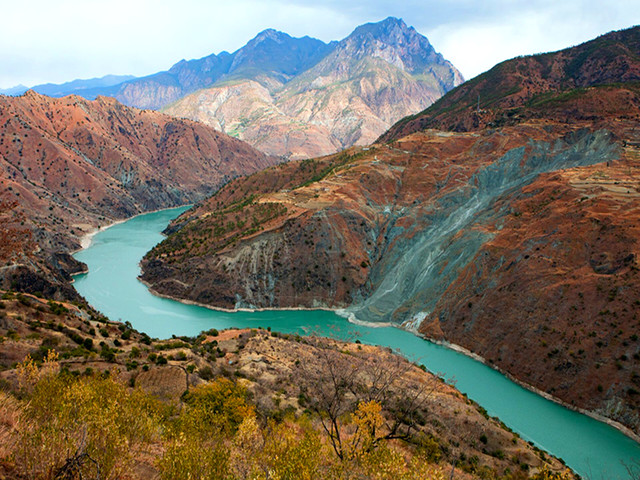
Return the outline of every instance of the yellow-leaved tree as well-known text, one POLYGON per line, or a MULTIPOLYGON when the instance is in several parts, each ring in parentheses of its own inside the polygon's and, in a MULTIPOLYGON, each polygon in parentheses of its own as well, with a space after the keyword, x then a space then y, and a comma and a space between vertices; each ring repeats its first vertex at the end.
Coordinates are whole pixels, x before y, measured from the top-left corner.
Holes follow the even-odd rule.
POLYGON ((142 391, 129 389, 110 375, 97 375, 77 378, 67 373, 60 373, 56 355, 50 351, 40 369, 29 356, 18 368, 19 381, 28 402, 22 411, 20 432, 14 455, 19 471, 32 479, 67 478, 93 478, 108 479, 121 478, 130 468, 133 461, 143 448, 159 435, 159 417, 167 409, 142 391))

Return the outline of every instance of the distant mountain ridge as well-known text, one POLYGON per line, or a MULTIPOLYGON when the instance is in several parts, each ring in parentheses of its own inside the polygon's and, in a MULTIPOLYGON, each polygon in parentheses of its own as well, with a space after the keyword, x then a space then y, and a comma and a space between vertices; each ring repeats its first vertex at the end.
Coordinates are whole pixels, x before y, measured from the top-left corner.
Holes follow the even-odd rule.
POLYGON ((90 100, 94 99, 99 95, 106 95, 111 89, 114 93, 119 85, 126 81, 135 79, 137 77, 130 75, 106 75, 100 78, 84 79, 78 79, 60 84, 49 83, 37 85, 30 88, 23 85, 19 85, 6 89, 0 89, 0 94, 4 95, 15 96, 21 95, 28 90, 33 90, 38 93, 52 97, 61 97, 72 94, 80 95, 90 100))
MULTIPOLYGON (((289 80, 276 72, 285 72, 284 66, 257 74, 255 69, 227 76, 226 80, 184 97, 164 109, 168 114, 200 121, 246 141, 264 152, 296 159, 320 156, 357 144, 362 145, 370 143, 399 119, 426 107, 463 81, 461 74, 430 45, 429 40, 399 19, 390 17, 383 21, 360 26, 349 36, 322 49, 323 56, 318 62, 315 58, 308 60, 309 68, 300 67, 289 80)), ((246 45, 247 52, 265 35, 278 37, 285 34, 267 30, 246 45)))
POLYGON ((264 76, 271 76, 279 82, 285 82, 297 74, 315 64, 334 47, 337 42, 326 43, 309 37, 294 38, 287 34, 273 29, 268 29, 261 32, 244 46, 233 53, 223 52, 192 60, 180 60, 168 70, 142 77, 136 77, 129 75, 107 75, 101 78, 79 79, 60 84, 47 83, 29 88, 21 85, 6 89, 0 89, 0 94, 13 95, 21 95, 30 89, 42 94, 54 97, 60 97, 73 94, 92 100, 100 95, 113 97, 126 105, 140 108, 159 109, 185 95, 218 82, 240 77, 249 78, 264 76))
POLYGON ((328 43, 307 36, 299 38, 271 29, 264 30, 234 53, 223 52, 192 60, 181 60, 167 70, 143 77, 117 82, 117 77, 109 76, 102 79, 78 80, 60 85, 42 85, 33 88, 40 93, 52 96, 76 94, 92 100, 100 95, 113 97, 125 105, 146 109, 163 110, 171 115, 200 121, 226 133, 246 141, 266 153, 296 159, 325 155, 355 144, 369 144, 401 118, 422 110, 463 81, 460 72, 431 46, 428 39, 400 19, 390 17, 382 21, 359 26, 345 39, 328 43))

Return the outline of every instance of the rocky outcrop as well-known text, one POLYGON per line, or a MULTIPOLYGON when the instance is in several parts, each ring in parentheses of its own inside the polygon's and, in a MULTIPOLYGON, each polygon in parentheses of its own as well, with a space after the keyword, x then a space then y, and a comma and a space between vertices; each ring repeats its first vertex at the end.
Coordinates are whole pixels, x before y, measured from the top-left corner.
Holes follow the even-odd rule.
POLYGON ((255 71, 248 71, 251 75, 236 73, 233 81, 217 84, 187 96, 167 107, 164 111, 173 115, 201 121, 247 141, 260 150, 292 159, 307 158, 331 153, 350 146, 369 144, 400 118, 425 108, 462 81, 460 73, 431 46, 426 38, 397 18, 389 18, 383 21, 358 27, 350 36, 334 45, 318 63, 288 78, 279 75, 276 82, 272 74, 255 77, 255 71), (273 78, 269 83, 264 77, 273 78))
POLYGON ((54 99, 29 91, 21 97, 0 97, 0 220, 6 240, 0 248, 3 261, 12 268, 2 269, 7 289, 14 283, 25 283, 16 279, 14 273, 26 268, 61 285, 75 267, 69 267, 69 262, 53 254, 80 248, 80 237, 97 227, 146 211, 191 203, 201 200, 230 179, 275 164, 277 159, 266 156, 246 144, 207 127, 187 120, 179 120, 159 113, 128 108, 111 99, 102 97, 92 102, 75 96, 54 99))

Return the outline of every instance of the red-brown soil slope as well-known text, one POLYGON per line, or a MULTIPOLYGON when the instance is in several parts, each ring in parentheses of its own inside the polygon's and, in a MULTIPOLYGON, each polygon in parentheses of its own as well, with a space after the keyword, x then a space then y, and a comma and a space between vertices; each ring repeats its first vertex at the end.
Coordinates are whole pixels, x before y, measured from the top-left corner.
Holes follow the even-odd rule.
POLYGON ((381 141, 390 141, 427 128, 462 131, 513 124, 532 118, 552 118, 563 122, 568 121, 594 120, 606 113, 615 114, 620 118, 640 120, 638 94, 640 79, 640 26, 610 33, 586 43, 557 52, 516 58, 502 63, 458 87, 421 113, 402 119, 381 137, 381 141))
POLYGON ((514 376, 577 406, 598 411, 638 429, 640 343, 637 336, 637 301, 640 297, 639 255, 640 175, 638 152, 640 133, 635 122, 614 120, 606 130, 586 122, 568 125, 535 120, 511 127, 469 133, 423 132, 406 137, 392 145, 376 145, 330 157, 281 165, 229 184, 210 199, 184 215, 168 230, 175 232, 145 257, 143 278, 159 293, 219 307, 342 307, 361 320, 403 323, 430 336, 466 346, 514 376))
POLYGON ((200 200, 230 179, 275 164, 277 159, 266 156, 244 143, 191 121, 175 119, 159 113, 128 108, 111 99, 101 97, 92 102, 75 96, 54 99, 29 91, 21 97, 0 97, 0 194, 3 218, 7 228, 2 237, 26 235, 32 243, 25 242, 2 242, 3 256, 8 266, 3 270, 5 281, 9 272, 38 258, 50 267, 58 262, 53 258, 53 252, 66 252, 79 247, 79 238, 96 227, 145 211, 186 204, 200 200))

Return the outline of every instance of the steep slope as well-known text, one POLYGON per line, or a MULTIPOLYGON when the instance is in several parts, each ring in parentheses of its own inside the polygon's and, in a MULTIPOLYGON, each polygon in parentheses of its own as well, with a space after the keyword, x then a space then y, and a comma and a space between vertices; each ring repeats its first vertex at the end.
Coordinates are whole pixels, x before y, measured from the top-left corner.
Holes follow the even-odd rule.
POLYGON ((232 54, 224 51, 218 55, 213 54, 202 59, 178 62, 167 71, 126 82, 120 85, 117 91, 109 93, 124 104, 141 108, 159 109, 196 90, 211 86, 215 83, 238 78, 249 78, 257 80, 266 85, 280 86, 292 77, 313 65, 323 57, 334 46, 309 37, 294 38, 284 33, 269 29, 260 33, 243 47, 232 54))
POLYGON ((80 248, 79 239, 94 228, 145 211, 190 203, 200 200, 230 179, 276 163, 276 159, 266 156, 240 141, 193 122, 175 119, 159 113, 128 108, 109 98, 100 98, 93 102, 72 96, 55 100, 30 91, 21 97, 0 97, 0 178, 3 222, 21 242, 4 242, 2 278, 7 286, 43 289, 31 275, 31 262, 49 278, 55 277, 55 269, 66 271, 65 264, 75 265, 69 257, 57 257, 58 253, 80 248))
MULTIPOLYGON (((0 432, 0 473, 9 478, 22 478, 16 474, 26 466, 6 454, 15 450, 14 436, 24 432, 24 423, 12 423, 10 412, 17 399, 7 396, 12 391, 18 393, 18 373, 16 365, 28 355, 39 362, 51 349, 59 354, 59 366, 81 378, 107 371, 124 384, 132 385, 168 404, 181 406, 167 418, 167 428, 189 406, 187 394, 199 386, 217 384, 249 390, 255 408, 261 417, 270 419, 269 426, 303 416, 318 433, 318 438, 327 441, 316 412, 326 409, 323 394, 337 387, 331 382, 337 376, 363 388, 338 398, 338 409, 349 415, 362 398, 375 397, 389 426, 399 421, 399 431, 409 434, 393 443, 406 455, 424 464, 436 463, 449 474, 455 465, 456 478, 471 479, 505 475, 510 470, 527 470, 533 474, 545 465, 557 472, 568 471, 559 461, 531 445, 486 414, 482 408, 436 377, 383 348, 319 338, 279 334, 260 329, 208 331, 194 337, 154 340, 124 324, 110 321, 87 307, 53 302, 27 295, 15 295, 0 291, 0 339, 0 380, 3 384, 0 399, 3 410, 3 423, 0 432), (409 394, 413 404, 401 403, 409 394)), ((168 447, 160 435, 155 436, 153 448, 133 458, 136 466, 127 478, 156 478, 163 465, 157 460, 168 447)), ((341 434, 348 438, 352 433, 340 417, 341 434)), ((237 459, 244 464, 257 459, 238 454, 237 459)), ((222 414, 228 414, 234 406, 227 400, 222 414)), ((37 442, 25 446, 29 453, 37 451, 37 442)), ((196 419, 204 425, 212 422, 203 415, 196 419)), ((319 472, 312 478, 337 478, 319 472)), ((288 422, 286 430, 294 434, 297 429, 288 422)), ((317 449, 316 455, 325 455, 332 450, 317 449)), ((47 419, 52 415, 50 406, 46 404, 47 419)), ((25 401, 25 392, 21 391, 20 399, 25 401)), ((245 478, 241 474, 227 478, 245 478)), ((337 457, 331 464, 339 466, 337 457)), ((274 458, 274 453, 261 457, 274 458)), ((388 441, 380 438, 381 446, 388 441)))
MULTIPOLYGON (((143 277, 158 293, 220 307, 341 307, 357 321, 390 322, 465 347, 507 373, 574 406, 598 412, 640 433, 640 341, 637 333, 640 292, 640 161, 640 93, 630 61, 620 72, 620 82, 556 92, 521 108, 521 117, 511 125, 464 132, 430 130, 331 157, 280 166, 230 184, 205 203, 187 213, 170 229, 177 231, 146 256, 143 277)), ((600 64, 596 71, 609 72, 623 60, 607 54, 610 64, 600 64)), ((587 44, 556 54, 561 58, 577 56, 576 52, 591 51, 587 44)), ((597 64, 603 52, 596 48, 593 59, 581 57, 581 65, 597 64)), ((634 35, 615 50, 627 52, 635 48, 634 35)), ((637 30, 611 34, 614 43, 637 30)), ((498 91, 495 98, 506 99, 511 93, 498 91)), ((464 86, 444 97, 458 95, 464 86)))
POLYGON ((234 82, 211 87, 187 96, 165 109, 166 113, 201 121, 247 141, 263 151, 296 159, 331 153, 341 148, 370 143, 398 119, 424 108, 462 81, 462 77, 454 67, 432 48, 428 40, 399 19, 389 18, 384 21, 359 27, 349 36, 335 45, 316 65, 300 73, 280 88, 275 85, 253 80, 250 76, 234 82), (243 94, 243 98, 238 100, 238 93, 243 94))
POLYGON ((516 58, 499 64, 487 72, 465 83, 424 111, 416 115, 402 119, 379 139, 389 141, 429 128, 458 131, 468 131, 480 128, 512 124, 531 118, 553 118, 561 121, 590 120, 606 113, 627 115, 637 119, 638 104, 628 105, 634 99, 623 90, 640 82, 640 26, 607 34, 586 43, 557 52, 516 58), (625 87, 618 95, 617 101, 598 99, 602 95, 612 96, 609 90, 615 90, 622 83, 625 87), (618 112, 603 112, 613 107, 618 112))

